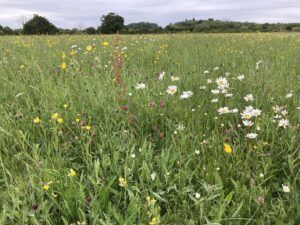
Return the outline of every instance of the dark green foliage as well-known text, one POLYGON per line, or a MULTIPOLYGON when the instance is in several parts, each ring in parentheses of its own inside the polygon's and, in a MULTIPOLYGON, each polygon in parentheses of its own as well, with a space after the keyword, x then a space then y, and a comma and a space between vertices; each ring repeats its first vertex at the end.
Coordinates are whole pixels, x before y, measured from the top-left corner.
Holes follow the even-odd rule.
POLYGON ((300 27, 300 23, 295 23, 285 24, 281 23, 273 24, 267 23, 261 24, 245 22, 239 22, 227 21, 215 20, 210 18, 207 20, 198 20, 198 21, 194 19, 190 20, 186 20, 184 21, 171 24, 165 27, 164 31, 169 32, 210 32, 214 33, 223 32, 275 32, 294 31, 298 31, 300 27))
POLYGON ((135 34, 153 33, 159 33, 163 31, 162 27, 158 26, 156 23, 144 22, 140 22, 138 23, 132 23, 127 25, 126 28, 126 33, 135 34))
POLYGON ((25 23, 23 27, 23 33, 26 34, 54 34, 58 33, 59 30, 51 23, 44 17, 40 16, 35 14, 33 18, 25 23))
POLYGON ((103 15, 101 18, 101 26, 97 30, 104 34, 111 34, 119 32, 124 28, 124 18, 114 13, 110 13, 106 15, 103 15))
POLYGON ((89 27, 85 29, 84 32, 85 33, 91 35, 98 33, 97 32, 97 30, 93 27, 89 27))

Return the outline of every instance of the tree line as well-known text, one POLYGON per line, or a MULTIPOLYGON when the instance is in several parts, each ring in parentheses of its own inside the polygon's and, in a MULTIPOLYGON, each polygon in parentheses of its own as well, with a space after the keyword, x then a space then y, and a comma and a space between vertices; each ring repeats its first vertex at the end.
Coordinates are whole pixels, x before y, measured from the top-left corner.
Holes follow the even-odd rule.
POLYGON ((50 35, 55 34, 70 34, 68 35, 77 34, 112 34, 117 32, 127 34, 136 34, 159 33, 193 32, 213 33, 226 32, 300 32, 300 23, 266 23, 262 24, 246 22, 239 22, 216 20, 212 18, 205 20, 199 20, 193 19, 172 23, 163 28, 155 23, 145 22, 131 23, 127 25, 124 24, 124 18, 116 13, 108 13, 107 15, 103 15, 100 19, 101 23, 99 27, 89 27, 85 29, 68 29, 58 28, 46 18, 35 14, 31 19, 24 23, 22 29, 12 29, 7 26, 4 27, 0 25, 0 35, 35 35, 46 34, 50 35))

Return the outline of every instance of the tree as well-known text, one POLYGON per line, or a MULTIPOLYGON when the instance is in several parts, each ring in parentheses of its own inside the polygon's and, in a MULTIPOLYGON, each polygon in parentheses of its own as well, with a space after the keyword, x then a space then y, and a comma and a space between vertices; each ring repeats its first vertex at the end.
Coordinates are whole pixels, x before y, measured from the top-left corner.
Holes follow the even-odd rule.
POLYGON ((84 32, 85 33, 91 35, 98 33, 97 32, 97 30, 93 27, 89 27, 85 29, 84 32))
POLYGON ((101 33, 108 34, 116 33, 124 28, 124 19, 123 17, 111 12, 112 13, 106 14, 108 15, 103 15, 101 18, 101 25, 98 29, 101 33))
POLYGON ((158 33, 162 31, 162 28, 160 27, 155 23, 144 22, 141 22, 137 23, 132 23, 127 25, 126 28, 126 32, 129 33, 133 34, 150 33, 158 33))
POLYGON ((26 34, 54 34, 58 33, 59 30, 51 23, 44 17, 34 14, 34 17, 25 23, 23 27, 23 33, 26 34))

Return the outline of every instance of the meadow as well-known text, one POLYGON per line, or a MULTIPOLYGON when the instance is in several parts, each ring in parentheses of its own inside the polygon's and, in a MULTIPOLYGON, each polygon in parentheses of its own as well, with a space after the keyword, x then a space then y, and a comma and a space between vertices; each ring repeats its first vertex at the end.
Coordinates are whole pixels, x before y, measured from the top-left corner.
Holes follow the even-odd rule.
POLYGON ((300 35, 291 33, 249 34, 198 34, 63 36, 22 36, 0 37, 0 225, 44 224, 63 225, 165 224, 246 225, 258 224, 293 225, 300 223, 300 35))

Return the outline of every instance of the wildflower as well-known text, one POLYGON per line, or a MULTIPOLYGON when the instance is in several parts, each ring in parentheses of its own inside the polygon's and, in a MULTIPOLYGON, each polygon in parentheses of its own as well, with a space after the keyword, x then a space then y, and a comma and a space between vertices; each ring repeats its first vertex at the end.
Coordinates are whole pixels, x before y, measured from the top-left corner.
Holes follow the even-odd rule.
POLYGON ((76 171, 75 170, 71 168, 68 174, 69 177, 73 177, 76 176, 76 171))
POLYGON ((190 98, 193 94, 193 92, 191 91, 184 91, 180 97, 181 99, 185 99, 190 98))
POLYGON ((164 76, 165 76, 165 72, 163 71, 159 73, 158 81, 159 80, 163 80, 164 76))
POLYGON ((224 150, 227 154, 231 154, 232 153, 232 149, 230 145, 226 143, 224 143, 224 150))
POLYGON ((24 69, 25 67, 25 65, 20 65, 20 69, 24 69))
POLYGON ((64 104, 63 106, 65 110, 66 109, 68 108, 68 104, 64 104))
POLYGON ((249 133, 245 136, 250 139, 254 139, 257 138, 258 134, 254 133, 249 133))
POLYGON ((105 41, 103 43, 102 41, 102 45, 105 47, 108 47, 110 45, 109 42, 105 41))
POLYGON ((93 48, 92 45, 88 45, 86 48, 87 51, 92 51, 93 48))
POLYGON ((179 123, 177 129, 177 130, 181 131, 185 129, 185 126, 181 123, 179 123))
POLYGON ((230 112, 230 111, 228 107, 222 107, 217 110, 218 111, 220 115, 225 114, 230 112))
POLYGON ((289 120, 285 119, 280 119, 282 120, 279 120, 278 126, 281 127, 285 128, 288 127, 289 123, 289 120))
POLYGON ((149 196, 146 197, 147 203, 148 206, 153 205, 156 203, 156 199, 152 198, 149 196))
POLYGON ((227 79, 223 77, 218 77, 220 78, 217 78, 215 82, 216 82, 218 86, 218 90, 219 88, 220 90, 228 88, 229 86, 227 79))
POLYGON ((215 98, 211 100, 211 103, 215 103, 219 101, 217 100, 219 99, 215 98))
POLYGON ((166 91, 167 91, 168 94, 174 95, 177 91, 177 86, 173 85, 172 85, 168 87, 166 91))
POLYGON ((204 70, 204 74, 209 74, 209 71, 207 69, 205 72, 204 70))
POLYGON ((286 110, 282 110, 281 113, 284 117, 285 116, 288 114, 288 111, 286 110))
POLYGON ((282 186, 283 192, 288 193, 290 193, 291 192, 289 186, 287 185, 282 184, 282 186))
POLYGON ((51 118, 54 120, 58 120, 56 119, 60 116, 59 115, 58 113, 54 113, 55 114, 52 114, 51 118))
POLYGON ((293 95, 293 93, 290 93, 286 95, 285 98, 291 98, 293 95))
POLYGON ((154 217, 150 220, 149 225, 158 225, 160 223, 159 218, 155 217, 154 217))
POLYGON ((154 172, 150 174, 151 180, 154 181, 156 177, 156 173, 154 172))
POLYGON ((242 74, 242 75, 237 76, 237 79, 241 81, 246 77, 242 74))
POLYGON ((171 80, 172 82, 180 80, 180 78, 176 76, 171 76, 171 80))
POLYGON ((239 110, 237 108, 235 108, 229 111, 232 113, 237 113, 239 110))
POLYGON ((213 82, 211 79, 207 79, 207 84, 209 84, 213 82))
POLYGON ((137 83, 136 87, 134 88, 139 89, 145 89, 146 87, 147 86, 143 83, 137 83))
POLYGON ((251 103, 254 99, 253 95, 251 94, 249 94, 244 97, 244 98, 246 102, 251 101, 251 103))
POLYGON ((262 178, 264 177, 264 174, 262 173, 261 172, 259 176, 262 178))
POLYGON ((52 181, 48 181, 50 182, 46 182, 42 187, 43 189, 47 191, 48 189, 49 191, 50 186, 52 183, 52 181))
POLYGON ((244 120, 242 121, 244 125, 244 126, 249 127, 251 127, 253 124, 253 122, 249 120, 244 120))
POLYGON ((195 150, 195 154, 199 155, 200 153, 200 151, 199 150, 195 150))
POLYGON ((33 121, 34 121, 35 124, 39 124, 41 122, 39 117, 35 117, 33 121))
POLYGON ((91 130, 91 126, 89 125, 85 126, 83 126, 82 129, 89 130, 91 130))
POLYGON ((44 184, 42 188, 47 191, 50 187, 48 183, 44 184))
POLYGON ((257 117, 261 115, 262 111, 258 109, 253 109, 252 114, 253 116, 257 117))
POLYGON ((250 120, 252 116, 252 113, 251 113, 247 111, 243 111, 243 113, 241 113, 242 119, 250 120))
POLYGON ((200 193, 196 192, 198 193, 195 193, 195 197, 198 199, 200 199, 201 196, 200 193))
POLYGON ((57 117, 57 122, 61 124, 63 123, 63 120, 60 116, 58 119, 57 117))
POLYGON ((119 186, 122 187, 126 187, 127 186, 127 182, 125 178, 121 177, 119 179, 119 186))
POLYGON ((60 68, 63 69, 67 69, 67 65, 66 62, 62 62, 60 65, 60 68))
POLYGON ((218 90, 211 90, 211 93, 214 94, 219 94, 221 92, 218 90))
POLYGON ((204 90, 206 89, 206 86, 203 86, 199 87, 199 89, 204 90))

